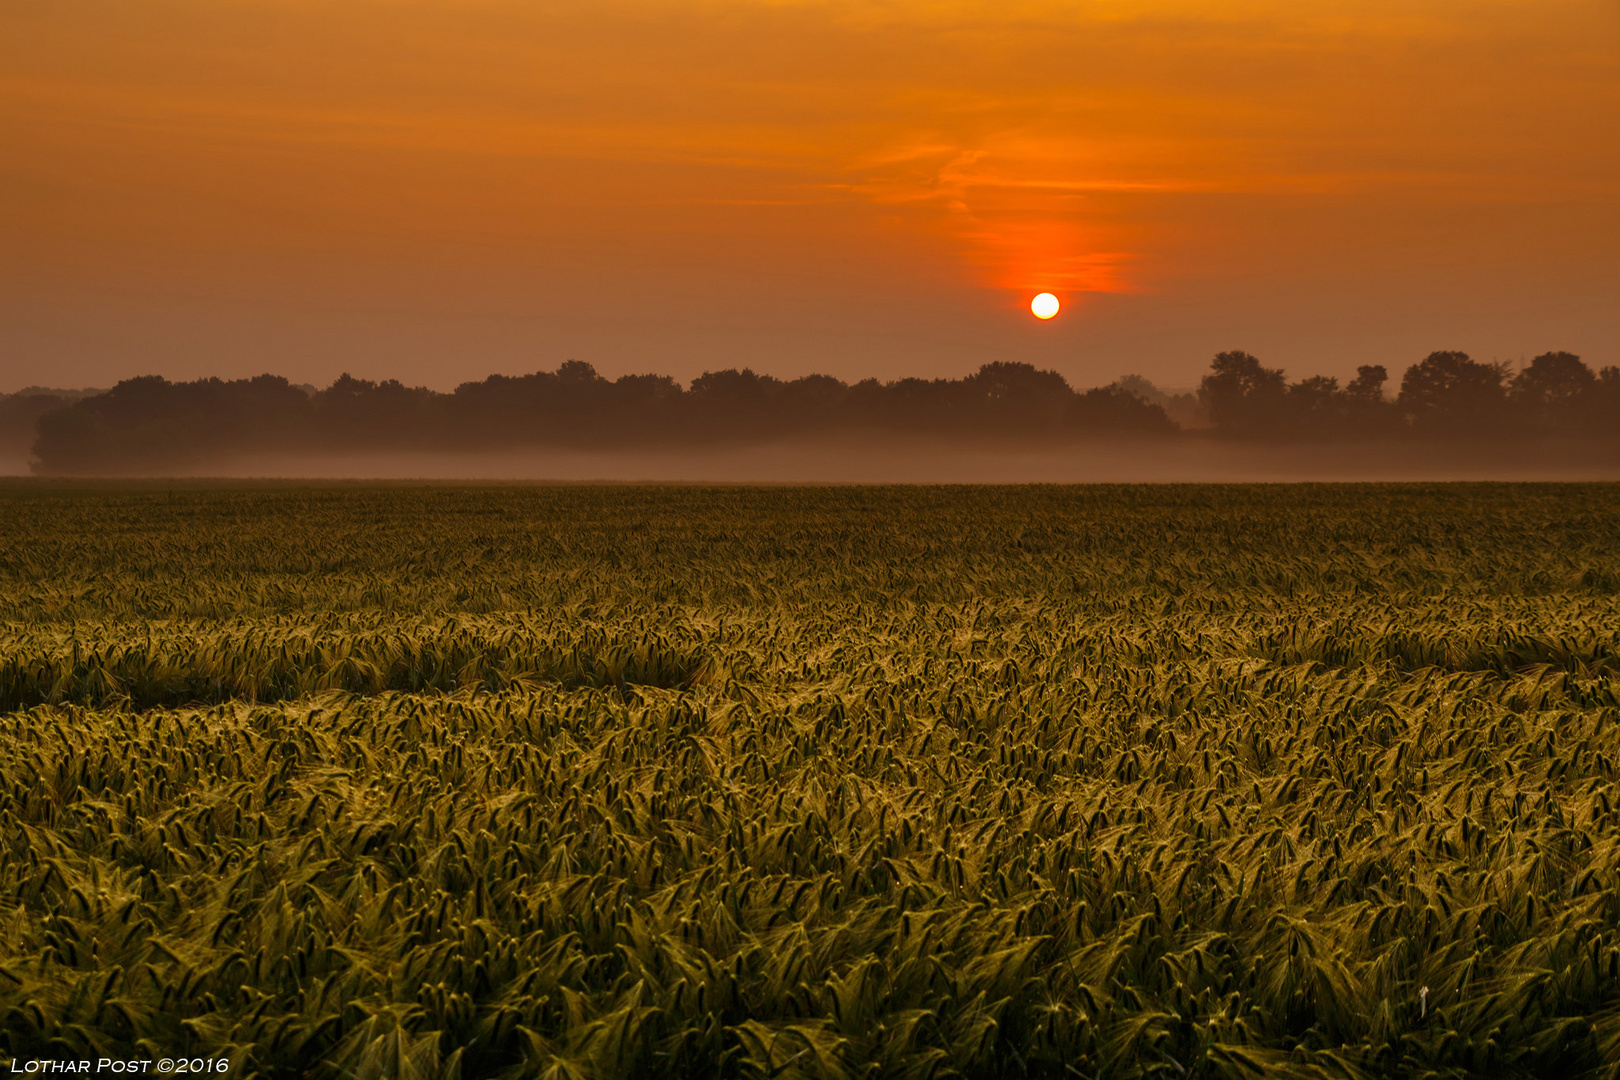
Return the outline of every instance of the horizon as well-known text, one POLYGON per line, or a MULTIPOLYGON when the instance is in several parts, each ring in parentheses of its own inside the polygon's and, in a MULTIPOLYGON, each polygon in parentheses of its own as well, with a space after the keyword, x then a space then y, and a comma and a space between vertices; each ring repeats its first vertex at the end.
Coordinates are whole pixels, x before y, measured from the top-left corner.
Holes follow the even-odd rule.
MULTIPOLYGON (((0 397, 15 396, 27 394, 100 394, 108 392, 114 386, 51 386, 30 384, 10 390, 0 387, 0 397)), ((350 372, 340 372, 324 385, 308 382, 294 382, 288 377, 288 385, 309 393, 316 393, 330 388, 345 377, 355 378, 350 372)), ((1162 386, 1151 380, 1147 380, 1155 391, 1166 394, 1197 394, 1197 385, 1181 386, 1162 386)), ((1098 387, 1113 386, 1133 378, 1147 378, 1133 373, 1125 373, 1098 387)), ((486 379, 495 375, 504 375, 508 377, 520 377, 533 374, 546 374, 544 368, 534 371, 511 374, 491 372, 482 377, 486 379)), ((686 380, 675 380, 683 389, 689 390, 693 382, 712 372, 705 372, 686 380)), ((279 373, 271 371, 260 371, 244 377, 250 378, 267 376, 275 378, 287 378, 279 373)), ((440 394, 454 391, 455 387, 444 389, 418 384, 411 389, 425 389, 440 394)), ((145 377, 165 377, 153 372, 142 372, 118 381, 122 382, 145 377)), ((800 378, 830 377, 839 378, 819 372, 810 372, 800 378)), ((663 374, 658 372, 635 372, 626 374, 631 376, 663 374)), ((745 366, 740 368, 723 368, 719 371, 752 371, 745 366)), ((765 372, 753 372, 763 377, 777 378, 765 372)), ((203 375, 202 379, 224 377, 203 375)), ((466 382, 483 381, 474 377, 466 382)), ((944 379, 950 376, 937 376, 944 379)), ((847 384, 848 380, 839 379, 847 384)), ((173 382, 180 380, 167 380, 173 382)))
MULTIPOLYGON (((667 377, 687 391, 704 376, 727 372, 751 373, 767 379, 788 383, 796 379, 833 378, 850 387, 863 380, 862 376, 843 377, 820 371, 807 371, 788 379, 745 364, 707 369, 685 379, 662 372, 649 370, 629 371, 611 375, 598 371, 597 375, 610 380, 646 376, 667 377)), ((265 370, 241 375, 200 374, 193 379, 173 379, 156 372, 143 371, 118 379, 119 383, 141 378, 158 377, 170 382, 267 377, 287 379, 288 384, 307 393, 320 393, 348 377, 379 384, 394 378, 384 373, 372 377, 358 376, 347 370, 341 371, 323 383, 299 382, 280 372, 265 370)), ((1138 372, 1122 372, 1111 379, 1089 385, 1077 384, 1061 371, 1030 365, 1060 376, 1076 391, 1119 387, 1132 380, 1142 379, 1156 393, 1169 396, 1184 395, 1197 396, 1207 369, 1186 385, 1167 385, 1138 372)), ((452 393, 460 386, 496 377, 517 378, 551 373, 545 366, 527 370, 508 372, 491 371, 450 386, 437 386, 394 379, 409 388, 441 394, 452 393)), ((0 386, 0 397, 34 394, 103 394, 114 388, 115 384, 105 386, 56 386, 29 384, 10 389, 0 386)), ((1381 394, 1387 400, 1395 400, 1400 374, 1422 362, 1419 358, 1404 366, 1388 368, 1395 385, 1385 385, 1381 394)), ((968 376, 971 372, 918 376, 871 377, 886 385, 909 378, 951 379, 968 376)), ((1521 356, 1505 361, 1495 358, 1480 362, 1508 365, 1513 374, 1522 371, 1530 357, 1521 356)), ((1307 374, 1284 369, 1284 374, 1294 378, 1309 378, 1318 373, 1307 374)), ((585 363, 595 371, 595 364, 566 357, 564 363, 585 363)))
POLYGON ((1367 364, 1347 385, 1321 375, 1292 382, 1251 355, 1235 350, 1217 355, 1196 396, 1170 394, 1138 375, 1099 388, 1075 389, 1058 373, 1021 363, 987 364, 967 379, 841 381, 826 375, 785 382, 744 369, 708 373, 688 386, 656 374, 605 379, 590 364, 572 360, 555 371, 466 382, 452 393, 343 376, 324 389, 274 376, 176 383, 154 375, 121 382, 107 393, 0 397, 0 470, 41 475, 392 477, 756 482, 1057 482, 1332 479, 1619 479, 1620 367, 1593 371, 1572 353, 1545 353, 1519 372, 1441 350, 1403 372, 1392 396, 1386 368, 1367 364))

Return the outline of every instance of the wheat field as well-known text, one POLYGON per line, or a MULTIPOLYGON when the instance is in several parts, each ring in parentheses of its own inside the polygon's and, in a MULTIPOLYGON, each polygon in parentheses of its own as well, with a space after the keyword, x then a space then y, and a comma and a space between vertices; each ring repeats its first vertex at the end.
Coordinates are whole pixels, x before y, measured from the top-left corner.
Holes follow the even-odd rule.
POLYGON ((1615 1077, 1620 1038, 1620 487, 1531 485, 981 488, 298 487, 14 482, 0 486, 0 1053, 13 1058, 211 1055, 243 1077, 672 1077, 1615 1077))

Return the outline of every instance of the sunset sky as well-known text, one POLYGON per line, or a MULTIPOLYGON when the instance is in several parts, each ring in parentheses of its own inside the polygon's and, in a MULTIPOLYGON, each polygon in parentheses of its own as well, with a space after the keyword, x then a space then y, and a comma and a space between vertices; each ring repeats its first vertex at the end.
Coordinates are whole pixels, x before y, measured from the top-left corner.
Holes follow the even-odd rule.
POLYGON ((6 0, 0 11, 0 387, 105 385, 136 374, 244 376, 268 371, 323 385, 343 371, 437 386, 586 359, 607 375, 748 366, 782 376, 961 375, 990 360, 1028 360, 1090 387, 1134 371, 1169 386, 1193 386, 1216 350, 1241 347, 1297 377, 1382 362, 1396 374, 1435 348, 1506 360, 1567 348, 1597 366, 1620 363, 1620 0, 1146 0, 680 0, 6 0), (1065 306, 1050 323, 1029 316, 1030 296, 1053 291, 1065 306))

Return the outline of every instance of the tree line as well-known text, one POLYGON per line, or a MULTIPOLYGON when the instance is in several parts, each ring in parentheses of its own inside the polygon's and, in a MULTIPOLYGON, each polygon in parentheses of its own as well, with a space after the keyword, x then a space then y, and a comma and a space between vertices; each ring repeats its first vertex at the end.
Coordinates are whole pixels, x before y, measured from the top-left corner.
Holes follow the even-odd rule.
POLYGON ((786 381, 745 369, 707 372, 686 387, 666 375, 631 375, 606 380, 588 362, 568 361, 555 371, 513 377, 498 375, 460 385, 451 393, 343 375, 327 388, 308 392, 278 376, 174 382, 153 375, 136 378, 38 417, 33 452, 40 473, 148 472, 245 453, 482 450, 543 446, 587 449, 744 444, 781 438, 858 430, 964 439, 1063 438, 1090 435, 1173 435, 1177 429, 1161 408, 1116 387, 1075 392, 1059 374, 1020 363, 990 363, 962 379, 845 382, 822 374, 786 381))
POLYGON ((0 394, 0 455, 24 455, 29 451, 37 436, 37 420, 46 414, 86 397, 104 392, 96 389, 72 390, 31 386, 11 394, 0 394))
POLYGON ((0 428, 11 411, 29 421, 36 469, 43 473, 151 472, 250 453, 477 450, 548 446, 587 449, 744 444, 783 438, 861 431, 964 440, 1044 440, 1095 437, 1168 437, 1204 425, 1217 437, 1275 441, 1610 436, 1620 429, 1620 368, 1592 369, 1567 351, 1542 354, 1520 371, 1455 352, 1435 352, 1407 370, 1396 393, 1389 392, 1385 367, 1364 365, 1347 385, 1320 375, 1294 383, 1247 352, 1218 353, 1195 396, 1166 394, 1136 375, 1108 386, 1076 392, 1060 374, 1021 363, 990 363, 965 378, 843 381, 821 374, 785 381, 744 368, 707 372, 686 387, 666 375, 603 377, 588 363, 570 360, 556 370, 466 382, 449 393, 344 375, 324 389, 295 386, 279 376, 178 382, 145 375, 75 399, 39 394, 0 397, 0 428))
POLYGON ((1315 376, 1290 385, 1283 370, 1268 368, 1247 352, 1218 353, 1200 387, 1199 398, 1214 429, 1228 436, 1282 440, 1409 437, 1426 438, 1511 438, 1559 436, 1590 437, 1620 434, 1620 368, 1609 366, 1595 373, 1577 355, 1561 351, 1544 353, 1516 372, 1511 364, 1480 362, 1459 351, 1435 351, 1405 371, 1397 394, 1387 392, 1388 371, 1381 365, 1361 365, 1355 378, 1342 387, 1334 377, 1315 376))

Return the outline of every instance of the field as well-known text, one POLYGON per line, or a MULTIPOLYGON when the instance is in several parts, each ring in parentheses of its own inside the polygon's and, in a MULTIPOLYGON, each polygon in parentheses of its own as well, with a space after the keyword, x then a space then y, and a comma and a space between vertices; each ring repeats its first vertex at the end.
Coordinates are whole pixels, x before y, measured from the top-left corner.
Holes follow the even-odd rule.
POLYGON ((1523 485, 1000 488, 469 488, 43 484, 0 485, 0 1055, 13 1058, 228 1057, 231 1075, 338 1077, 1410 1077, 1615 1076, 1620 1042, 1620 487, 1523 485))

